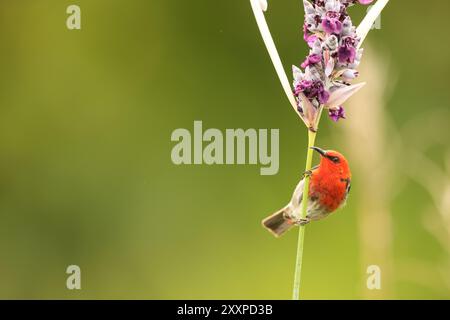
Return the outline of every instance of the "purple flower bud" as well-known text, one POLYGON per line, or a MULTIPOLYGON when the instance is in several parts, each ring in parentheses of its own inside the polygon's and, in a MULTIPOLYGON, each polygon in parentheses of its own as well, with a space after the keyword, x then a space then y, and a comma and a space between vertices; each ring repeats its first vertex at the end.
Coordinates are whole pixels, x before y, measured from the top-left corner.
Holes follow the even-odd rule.
POLYGON ((308 80, 303 80, 299 82, 296 87, 295 90, 294 94, 297 95, 301 92, 305 92, 303 91, 310 89, 313 84, 313 82, 308 80))
POLYGON ((330 97, 330 93, 325 90, 324 83, 318 80, 313 82, 311 81, 304 80, 300 82, 296 88, 296 94, 298 95, 299 92, 303 92, 306 97, 311 100, 316 99, 317 99, 320 104, 326 104, 328 101, 330 97))
POLYGON ((325 1, 327 0, 314 0, 316 7, 318 6, 319 7, 324 7, 325 5, 325 1))
POLYGON ((351 46, 356 47, 357 43, 357 39, 356 38, 351 36, 346 36, 348 37, 343 37, 342 40, 342 45, 351 46))
POLYGON ((304 39, 307 43, 310 48, 312 48, 315 42, 318 38, 317 36, 313 34, 309 34, 306 23, 305 25, 304 23, 303 32, 304 30, 304 39))
POLYGON ((305 68, 311 65, 319 63, 322 59, 322 57, 320 55, 316 54, 310 54, 306 59, 301 65, 302 68, 305 68))
POLYGON ((335 109, 330 109, 329 112, 329 116, 334 122, 338 122, 340 119, 344 119, 346 118, 345 113, 345 111, 343 107, 341 106, 335 109))
POLYGON ((340 34, 342 30, 342 22, 337 18, 332 18, 328 17, 322 20, 322 27, 324 31, 328 34, 340 34))
POLYGON ((347 63, 353 63, 355 59, 356 55, 356 49, 353 47, 348 45, 344 45, 338 48, 338 56, 339 62, 344 64, 347 63))
POLYGON ((323 89, 319 91, 318 95, 318 99, 321 104, 326 104, 328 101, 330 97, 330 93, 324 89, 322 88, 323 89))

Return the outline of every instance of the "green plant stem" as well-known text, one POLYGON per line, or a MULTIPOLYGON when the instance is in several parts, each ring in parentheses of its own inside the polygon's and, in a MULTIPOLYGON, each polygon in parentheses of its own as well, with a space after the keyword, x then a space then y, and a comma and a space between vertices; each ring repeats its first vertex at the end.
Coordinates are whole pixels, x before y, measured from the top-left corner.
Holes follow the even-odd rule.
MULTIPOLYGON (((295 269, 294 281, 293 292, 293 300, 300 300, 300 294, 301 276, 303 255, 303 251, 305 231, 305 226, 299 226, 299 233, 297 249, 297 253, 295 269)), ((308 130, 308 145, 305 172, 311 170, 312 166, 313 150, 310 148, 314 146, 317 133, 310 130, 308 130)), ((310 177, 307 175, 305 175, 305 181, 304 185, 300 216, 302 219, 306 218, 307 210, 309 189, 309 185, 310 177)))

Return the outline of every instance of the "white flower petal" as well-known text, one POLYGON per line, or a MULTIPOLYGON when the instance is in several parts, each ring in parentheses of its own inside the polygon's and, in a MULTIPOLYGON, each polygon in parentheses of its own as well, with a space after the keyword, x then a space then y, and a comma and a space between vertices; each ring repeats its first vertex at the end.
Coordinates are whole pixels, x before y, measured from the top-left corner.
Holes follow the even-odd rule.
POLYGON ((357 70, 351 69, 347 69, 342 73, 342 77, 347 81, 350 81, 358 77, 359 73, 357 70))
POLYGON ((340 10, 340 2, 337 0, 326 0, 325 5, 325 9, 328 11, 339 12, 340 10))
POLYGON ((299 94, 299 99, 301 100, 301 104, 305 118, 306 122, 305 122, 309 128, 313 127, 316 122, 317 112, 317 110, 307 97, 301 92, 299 94))
POLYGON ((304 6, 305 14, 308 15, 316 14, 316 11, 313 6, 309 1, 305 0, 303 2, 304 6))
POLYGON ((331 55, 329 51, 326 51, 324 55, 325 59, 325 64, 326 68, 325 69, 325 74, 328 78, 330 76, 334 69, 335 65, 335 61, 333 57, 331 55))
POLYGON ((303 73, 301 69, 294 65, 292 66, 293 76, 295 80, 297 79, 301 79, 303 77, 303 73))
POLYGON ((365 83, 361 83, 353 85, 341 87, 331 92, 330 97, 327 103, 327 107, 331 109, 339 107, 343 105, 349 98, 363 87, 366 83, 364 82, 365 83))

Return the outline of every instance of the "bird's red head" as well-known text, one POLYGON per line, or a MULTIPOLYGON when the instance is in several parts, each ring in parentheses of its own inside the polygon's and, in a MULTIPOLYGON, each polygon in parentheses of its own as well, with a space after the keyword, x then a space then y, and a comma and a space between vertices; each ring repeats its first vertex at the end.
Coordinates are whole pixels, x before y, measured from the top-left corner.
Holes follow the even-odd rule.
POLYGON ((348 163, 345 157, 340 153, 336 151, 330 150, 325 151, 317 147, 312 147, 312 149, 316 151, 321 155, 320 170, 323 172, 332 173, 336 173, 342 176, 350 178, 351 174, 348 163))

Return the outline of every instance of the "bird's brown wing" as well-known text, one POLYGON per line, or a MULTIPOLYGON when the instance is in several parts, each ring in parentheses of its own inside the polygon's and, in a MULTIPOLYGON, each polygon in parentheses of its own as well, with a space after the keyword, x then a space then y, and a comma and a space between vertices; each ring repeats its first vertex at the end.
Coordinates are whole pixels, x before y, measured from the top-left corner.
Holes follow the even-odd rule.
MULTIPOLYGON (((296 187, 296 188, 292 197, 291 204, 292 206, 297 207, 302 202, 304 185, 304 175, 302 178, 296 187)), ((318 169, 319 165, 315 165, 317 166, 312 167, 310 171, 314 173, 314 171, 318 169)))

